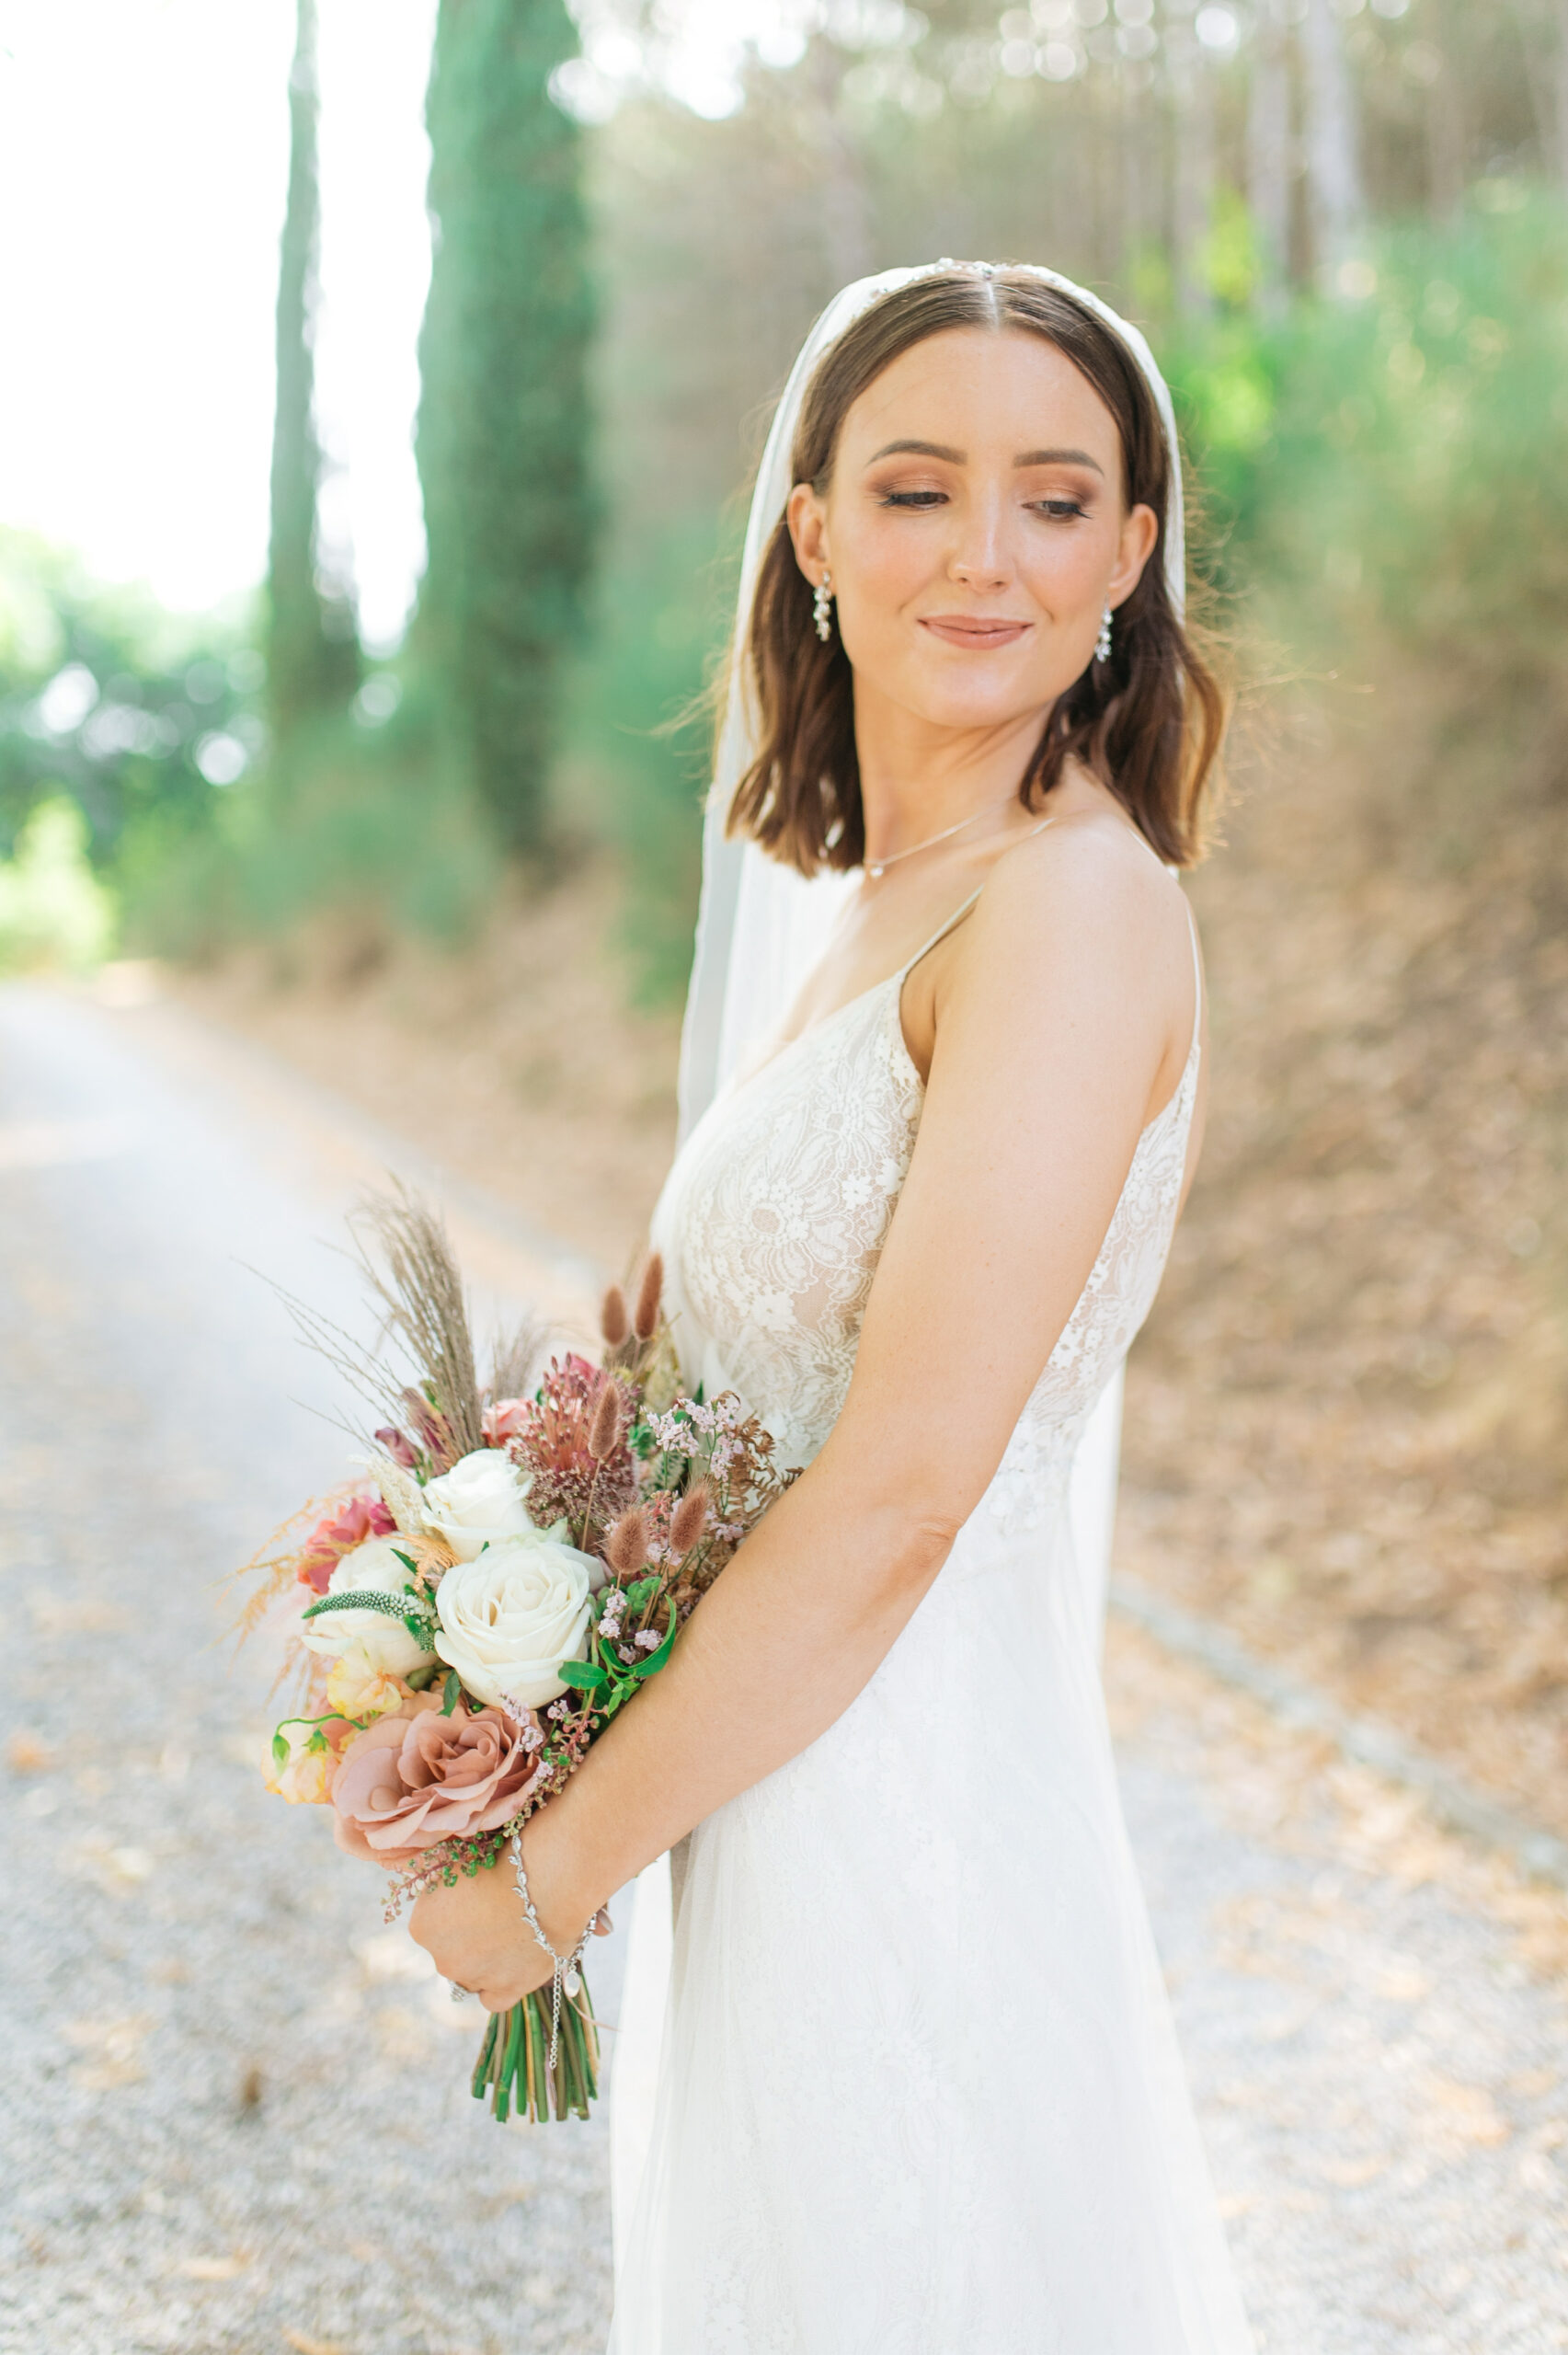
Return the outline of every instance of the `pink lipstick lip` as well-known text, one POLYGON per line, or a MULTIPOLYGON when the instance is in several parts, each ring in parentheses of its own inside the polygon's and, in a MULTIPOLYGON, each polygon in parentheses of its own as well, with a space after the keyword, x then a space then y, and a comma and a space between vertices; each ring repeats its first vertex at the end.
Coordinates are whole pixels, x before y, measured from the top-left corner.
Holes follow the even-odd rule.
POLYGON ((980 650, 994 649, 1015 643, 1030 626, 1026 622, 988 618, 958 614, 922 616, 921 625, 950 642, 980 650))

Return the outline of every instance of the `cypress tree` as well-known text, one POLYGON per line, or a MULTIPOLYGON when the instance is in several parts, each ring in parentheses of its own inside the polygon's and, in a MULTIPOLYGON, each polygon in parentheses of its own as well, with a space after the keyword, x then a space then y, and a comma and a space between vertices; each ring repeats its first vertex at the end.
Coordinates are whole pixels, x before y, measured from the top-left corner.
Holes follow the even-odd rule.
POLYGON ((291 154, 276 320, 277 393, 270 482, 270 532, 267 648, 269 712, 276 749, 286 764, 288 748, 310 719, 344 706, 357 684, 358 654, 352 612, 344 597, 325 596, 318 583, 317 500, 322 464, 314 419, 313 316, 315 303, 319 223, 316 147, 317 110, 315 0, 297 0, 297 38, 290 81, 291 154))
POLYGON ((593 320, 579 127, 550 99, 550 74, 577 46, 565 0, 441 0, 428 109, 436 251, 420 348, 422 391, 417 443, 429 550, 418 625, 447 750, 492 810, 508 844, 526 851, 541 844, 565 651, 582 628, 594 523, 589 471, 587 363, 593 320))

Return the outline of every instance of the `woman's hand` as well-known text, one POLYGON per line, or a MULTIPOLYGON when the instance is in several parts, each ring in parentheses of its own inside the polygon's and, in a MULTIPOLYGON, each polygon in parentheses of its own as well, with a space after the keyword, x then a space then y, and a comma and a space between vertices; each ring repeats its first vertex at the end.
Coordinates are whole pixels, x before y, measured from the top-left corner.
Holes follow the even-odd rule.
MULTIPOLYGON (((426 1890, 417 1901, 409 1919, 410 1936, 431 1955, 441 1974, 480 1998, 488 2011, 504 2011, 552 1980, 552 1960, 538 1943, 523 1912, 509 1847, 492 1867, 426 1890)), ((564 1931, 534 1887, 536 1908, 557 1951, 566 1956, 575 1946, 581 1928, 564 1931)), ((592 1923, 596 1935, 606 1935, 612 1924, 602 1910, 592 1923)), ((526 1857, 532 1888, 537 1879, 532 1853, 526 1857)))

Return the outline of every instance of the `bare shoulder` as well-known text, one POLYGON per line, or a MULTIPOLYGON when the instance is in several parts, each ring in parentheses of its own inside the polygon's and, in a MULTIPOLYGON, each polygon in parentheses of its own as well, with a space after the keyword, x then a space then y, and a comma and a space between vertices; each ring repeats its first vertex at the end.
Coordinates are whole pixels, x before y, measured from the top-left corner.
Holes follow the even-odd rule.
POLYGON ((1135 830, 1112 810, 1093 810, 1068 813, 1003 855, 988 878, 977 905, 971 940, 964 945, 980 968, 1001 961, 1019 976, 1032 972, 1059 978, 1065 961, 1079 971, 1121 971, 1148 978, 1167 969, 1190 970, 1189 919, 1185 897, 1174 879, 1135 830))

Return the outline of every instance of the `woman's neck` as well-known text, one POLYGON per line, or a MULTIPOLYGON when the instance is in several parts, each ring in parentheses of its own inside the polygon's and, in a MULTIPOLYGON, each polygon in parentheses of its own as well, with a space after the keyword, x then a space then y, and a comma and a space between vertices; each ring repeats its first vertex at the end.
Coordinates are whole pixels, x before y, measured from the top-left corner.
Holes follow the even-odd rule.
POLYGON ((864 822, 866 862, 891 861, 906 850, 984 812, 1001 810, 1019 787, 1039 740, 1045 716, 1036 712, 998 726, 963 729, 934 726, 901 706, 884 705, 866 709, 856 695, 856 741, 864 822))

